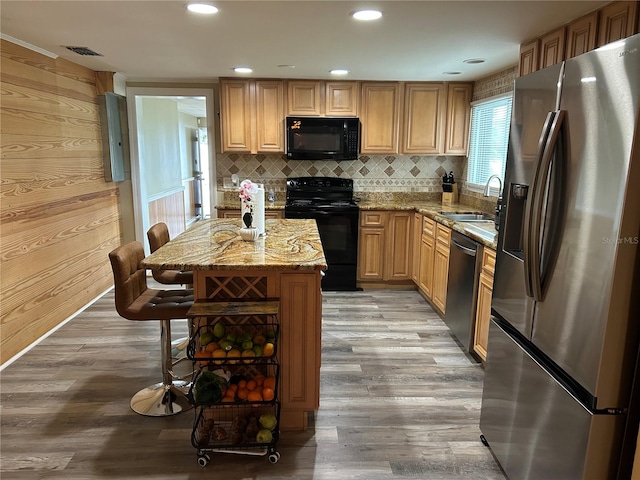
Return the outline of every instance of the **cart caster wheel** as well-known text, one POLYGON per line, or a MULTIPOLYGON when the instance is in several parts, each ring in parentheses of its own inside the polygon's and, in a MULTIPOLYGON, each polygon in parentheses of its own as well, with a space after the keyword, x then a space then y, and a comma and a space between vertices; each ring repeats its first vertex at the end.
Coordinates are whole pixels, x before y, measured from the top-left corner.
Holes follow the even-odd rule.
POLYGON ((280 454, 279 452, 275 452, 271 454, 270 454, 268 458, 269 460, 272 464, 276 464, 280 458, 280 454))
POLYGON ((489 444, 484 435, 480 435, 480 439, 483 445, 487 447, 489 447, 489 444))
POLYGON ((203 454, 205 455, 198 456, 197 463, 202 467, 204 467, 208 465, 210 461, 210 456, 207 454, 203 454))

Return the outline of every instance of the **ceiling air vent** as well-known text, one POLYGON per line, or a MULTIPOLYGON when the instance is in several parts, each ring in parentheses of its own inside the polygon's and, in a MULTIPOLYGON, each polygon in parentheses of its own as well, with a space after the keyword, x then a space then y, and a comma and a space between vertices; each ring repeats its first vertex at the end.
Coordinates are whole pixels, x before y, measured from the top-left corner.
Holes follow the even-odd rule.
POLYGON ((73 46, 63 46, 67 49, 80 55, 87 56, 103 56, 103 55, 92 50, 87 47, 73 46))

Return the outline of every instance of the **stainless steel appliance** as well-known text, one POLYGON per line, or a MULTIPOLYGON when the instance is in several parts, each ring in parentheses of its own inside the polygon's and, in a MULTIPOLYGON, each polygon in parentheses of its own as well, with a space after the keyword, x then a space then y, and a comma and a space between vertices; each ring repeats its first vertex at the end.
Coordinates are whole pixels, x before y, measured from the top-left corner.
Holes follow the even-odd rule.
POLYGON ((316 220, 328 267, 322 281, 322 290, 354 291, 358 289, 356 283, 359 207, 353 197, 353 180, 333 177, 300 177, 287 179, 285 210, 285 218, 303 218, 316 220))
POLYGON ((335 117, 286 117, 287 160, 354 160, 358 158, 358 154, 360 131, 360 123, 358 118, 352 117, 339 118, 335 117))
POLYGON ((640 275, 638 239, 640 228, 640 35, 636 35, 516 80, 494 282, 488 350, 480 425, 485 439, 510 480, 616 479, 622 438, 637 438, 636 404, 630 402, 638 347, 640 275))
POLYGON ((453 231, 451 235, 447 298, 447 302, 444 320, 447 325, 463 347, 466 353, 470 351, 472 331, 475 315, 474 289, 478 279, 477 258, 478 243, 468 237, 457 232, 453 231))

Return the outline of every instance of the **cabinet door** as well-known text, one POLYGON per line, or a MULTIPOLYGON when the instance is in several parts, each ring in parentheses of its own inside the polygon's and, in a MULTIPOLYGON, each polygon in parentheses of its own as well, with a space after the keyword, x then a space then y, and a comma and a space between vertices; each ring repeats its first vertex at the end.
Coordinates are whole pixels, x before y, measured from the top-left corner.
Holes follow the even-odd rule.
POLYGON ((358 96, 358 82, 341 82, 327 81, 325 84, 325 116, 357 116, 358 96))
POLYGON ((636 33, 638 28, 638 1, 614 1, 601 8, 599 12, 598 47, 630 36, 636 33))
POLYGON ((519 76, 523 76, 538 70, 539 60, 539 40, 536 39, 528 43, 521 45, 520 50, 519 72, 519 76))
POLYGON ((415 285, 419 287, 420 279, 420 257, 422 233, 422 215, 414 212, 412 228, 412 256, 411 260, 412 270, 412 279, 415 285))
POLYGON ((434 306, 439 309, 442 314, 445 313, 449 264, 449 247, 451 232, 449 228, 439 224, 436 225, 436 235, 434 259, 434 265, 433 294, 432 299, 434 306))
POLYGON ((221 126, 222 148, 222 152, 247 152, 251 151, 251 80, 246 80, 220 79, 220 86, 221 114, 221 126))
POLYGON ((398 154, 398 132, 401 86, 400 82, 363 82, 362 87, 362 93, 360 106, 362 127, 361 140, 361 154, 398 154))
POLYGON ((420 267, 419 288, 430 300, 433 295, 433 265, 435 249, 434 238, 423 233, 421 240, 420 255, 420 267))
POLYGON ((256 96, 256 148, 252 151, 277 153, 284 152, 284 91, 283 82, 278 80, 273 81, 269 80, 258 80, 255 82, 256 96))
POLYGON ((564 60, 566 28, 562 27, 546 34, 540 40, 540 61, 539 65, 541 69, 561 62, 564 60))
POLYGON ((302 115, 317 116, 321 114, 321 81, 311 81, 293 80, 287 82, 287 115, 302 115))
POLYGON ((565 59, 571 58, 592 50, 596 47, 596 32, 598 16, 597 11, 579 18, 567 26, 567 33, 565 59))
POLYGON ((401 153, 412 154, 438 154, 443 152, 445 114, 446 110, 446 91, 444 83, 406 83, 404 94, 404 109, 401 148, 401 153))
POLYGON ((316 410, 319 406, 320 345, 321 331, 321 307, 320 274, 315 273, 284 273, 280 275, 280 345, 278 353, 281 358, 280 388, 283 410, 298 410, 309 411, 316 410))
POLYGON ((495 262, 495 252, 489 248, 485 247, 483 251, 482 262, 482 268, 479 279, 474 340, 474 344, 473 348, 483 361, 486 361, 489 327, 490 323, 492 291, 495 262))
POLYGON ((385 229, 382 227, 368 227, 366 228, 361 228, 359 234, 358 259, 358 280, 383 280, 384 272, 384 261, 385 229))
POLYGON ((471 106, 471 101, 473 84, 469 83, 448 83, 447 104, 447 113, 445 143, 445 149, 444 153, 450 155, 466 155, 468 146, 471 106))
POLYGON ((412 212, 390 212, 388 216, 385 255, 386 262, 384 270, 384 280, 405 280, 411 278, 411 221, 413 216, 412 212))
POLYGON ((218 214, 220 218, 241 218, 241 210, 239 209, 227 209, 225 210, 220 210, 218 214))

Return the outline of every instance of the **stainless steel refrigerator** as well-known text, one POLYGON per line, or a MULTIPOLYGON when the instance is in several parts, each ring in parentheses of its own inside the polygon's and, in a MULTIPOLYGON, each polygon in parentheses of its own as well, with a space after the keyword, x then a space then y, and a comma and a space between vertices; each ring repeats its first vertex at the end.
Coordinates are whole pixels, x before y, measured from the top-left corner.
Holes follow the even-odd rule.
POLYGON ((640 35, 635 36, 516 79, 495 272, 490 328, 480 424, 483 436, 510 480, 615 479, 624 432, 638 432, 628 413, 637 357, 640 319, 639 245, 640 227, 640 35))

